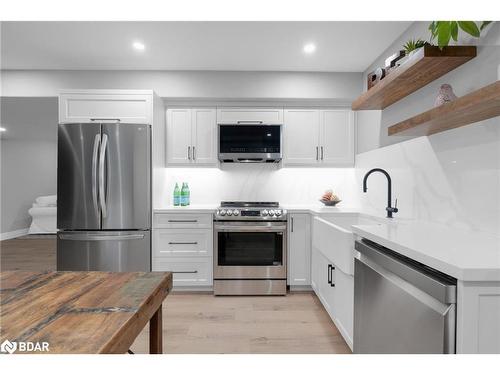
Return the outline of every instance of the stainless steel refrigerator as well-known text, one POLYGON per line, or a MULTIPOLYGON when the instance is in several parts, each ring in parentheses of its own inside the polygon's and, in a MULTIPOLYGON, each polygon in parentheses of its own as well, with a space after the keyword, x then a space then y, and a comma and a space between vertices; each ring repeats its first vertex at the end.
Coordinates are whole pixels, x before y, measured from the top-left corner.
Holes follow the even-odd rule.
POLYGON ((107 123, 75 123, 73 124, 60 124, 58 128, 57 217, 57 269, 64 271, 151 271, 151 126, 143 124, 107 123))

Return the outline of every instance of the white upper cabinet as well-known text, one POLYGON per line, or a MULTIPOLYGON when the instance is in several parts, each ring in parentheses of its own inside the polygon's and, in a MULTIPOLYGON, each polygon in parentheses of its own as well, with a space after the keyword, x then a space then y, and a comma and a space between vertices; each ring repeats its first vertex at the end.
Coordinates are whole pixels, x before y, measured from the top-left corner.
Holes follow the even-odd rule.
POLYGON ((283 124, 283 108, 243 108, 230 107, 226 108, 217 108, 217 124, 253 124, 257 123, 268 124, 283 124))
POLYGON ((191 162, 191 118, 192 114, 190 109, 167 109, 167 130, 166 134, 167 144, 166 150, 167 158, 167 163, 174 164, 186 164, 191 162))
POLYGON ((289 285, 294 286, 307 286, 311 285, 311 281, 310 277, 311 273, 311 231, 310 214, 289 214, 288 237, 288 277, 289 285))
POLYGON ((217 162, 217 138, 216 110, 212 108, 206 108, 202 109, 192 109, 192 161, 198 164, 213 164, 217 162))
POLYGON ((283 161, 285 165, 292 166, 352 166, 354 162, 354 117, 353 112, 347 109, 327 109, 323 110, 307 109, 287 109, 284 113, 284 123, 283 127, 284 141, 284 156, 283 161))
POLYGON ((319 159, 320 128, 319 125, 319 111, 315 110, 301 109, 286 109, 284 113, 283 140, 284 140, 283 155, 283 162, 287 165, 293 165, 316 164, 319 159))
POLYGON ((320 158, 323 163, 335 165, 343 165, 350 166, 354 164, 354 115, 352 111, 343 109, 341 110, 320 110, 320 121, 321 125, 320 134, 321 141, 320 150, 320 158))
POLYGON ((180 109, 167 109, 167 164, 173 165, 214 164, 217 162, 216 148, 216 112, 214 108, 205 108, 195 109, 184 108, 180 109))
POLYGON ((71 91, 63 91, 59 97, 59 123, 106 122, 113 122, 153 124, 153 92, 149 90, 115 90, 111 91, 97 90, 73 90, 71 91))

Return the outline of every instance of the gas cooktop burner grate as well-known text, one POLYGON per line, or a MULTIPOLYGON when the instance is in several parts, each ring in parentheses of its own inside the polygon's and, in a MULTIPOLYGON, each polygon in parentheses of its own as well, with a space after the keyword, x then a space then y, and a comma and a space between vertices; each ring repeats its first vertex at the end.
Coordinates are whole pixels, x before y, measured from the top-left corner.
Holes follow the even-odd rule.
POLYGON ((225 201, 221 202, 221 207, 266 207, 264 208, 273 207, 279 207, 279 202, 259 202, 239 201, 225 201))

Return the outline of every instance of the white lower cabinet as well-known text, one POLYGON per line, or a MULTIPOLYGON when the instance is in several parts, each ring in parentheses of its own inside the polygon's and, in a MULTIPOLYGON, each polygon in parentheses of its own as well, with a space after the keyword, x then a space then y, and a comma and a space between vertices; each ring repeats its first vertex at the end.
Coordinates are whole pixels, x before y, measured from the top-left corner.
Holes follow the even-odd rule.
POLYGON ((354 277, 345 273, 339 268, 335 268, 333 272, 334 273, 335 287, 334 286, 335 295, 334 322, 351 349, 352 349, 353 339, 353 325, 354 303, 354 277))
POLYGON ((208 213, 156 213, 154 219, 152 250, 152 271, 168 271, 173 273, 173 287, 184 287, 204 289, 213 285, 213 244, 212 215, 208 213))
POLYGON ((313 289, 335 324, 351 349, 353 342, 353 319, 354 297, 354 280, 352 275, 348 275, 338 268, 320 251, 313 246, 311 256, 311 284, 313 289))
POLYGON ((310 275, 311 273, 311 222, 309 214, 289 214, 288 223, 289 221, 288 230, 288 284, 291 286, 307 286, 311 285, 310 275))
POLYGON ((162 229, 156 228, 153 233, 153 257, 176 256, 176 257, 183 256, 199 256, 211 256, 212 242, 212 231, 204 229, 162 229))
POLYGON ((158 213, 154 215, 153 227, 156 228, 184 229, 212 229, 213 217, 209 214, 187 213, 158 213))
POLYGON ((211 257, 173 257, 169 258, 153 258, 153 271, 168 271, 173 273, 173 283, 174 287, 186 287, 209 286, 213 286, 213 279, 212 272, 213 266, 211 257))

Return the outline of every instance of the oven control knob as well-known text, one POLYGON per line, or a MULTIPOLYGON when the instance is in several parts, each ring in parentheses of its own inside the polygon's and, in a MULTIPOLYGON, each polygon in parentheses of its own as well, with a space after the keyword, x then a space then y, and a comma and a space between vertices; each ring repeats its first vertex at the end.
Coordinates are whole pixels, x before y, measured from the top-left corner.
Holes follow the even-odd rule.
POLYGON ((275 212, 276 216, 281 216, 282 214, 282 210, 276 210, 275 212))
POLYGON ((227 210, 227 215, 230 216, 233 214, 233 211, 229 210, 227 210))
POLYGON ((261 213, 262 213, 262 216, 268 216, 269 213, 268 210, 264 209, 261 213))
POLYGON ((224 209, 220 211, 220 215, 223 216, 227 215, 226 214, 226 210, 224 209))
POLYGON ((240 214, 239 210, 235 210, 237 209, 233 210, 233 214, 234 216, 238 216, 240 214))
POLYGON ((270 216, 275 216, 275 211, 274 210, 270 210, 269 213, 270 216))

